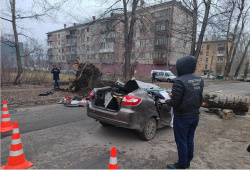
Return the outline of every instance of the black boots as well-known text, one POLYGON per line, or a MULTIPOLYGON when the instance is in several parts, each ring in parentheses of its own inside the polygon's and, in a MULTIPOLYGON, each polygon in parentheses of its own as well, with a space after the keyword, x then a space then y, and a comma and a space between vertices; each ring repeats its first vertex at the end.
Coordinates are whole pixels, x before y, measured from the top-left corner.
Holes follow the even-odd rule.
POLYGON ((181 166, 177 163, 173 164, 167 164, 167 168, 170 169, 188 169, 190 167, 190 163, 186 164, 185 166, 181 166))

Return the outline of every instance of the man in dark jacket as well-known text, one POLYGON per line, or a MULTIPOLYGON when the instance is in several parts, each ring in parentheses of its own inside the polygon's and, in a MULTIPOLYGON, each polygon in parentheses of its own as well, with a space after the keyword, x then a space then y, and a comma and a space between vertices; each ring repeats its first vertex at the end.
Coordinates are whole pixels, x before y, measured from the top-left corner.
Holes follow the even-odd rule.
POLYGON ((155 80, 156 73, 157 72, 153 71, 152 76, 152 83, 156 83, 156 78, 155 80))
POLYGON ((185 169, 190 167, 190 163, 193 157, 194 147, 194 137, 195 131, 199 121, 199 113, 200 115, 199 109, 202 102, 202 97, 204 82, 199 76, 193 75, 196 68, 196 63, 197 59, 192 56, 186 56, 177 60, 177 65, 176 63, 178 77, 174 83, 173 83, 171 99, 167 100, 166 99, 166 103, 174 109, 174 120, 173 125, 175 140, 177 146, 178 154, 178 163, 172 164, 168 164, 166 168, 173 169, 185 169))
POLYGON ((60 70, 55 66, 57 65, 54 65, 52 71, 51 69, 51 73, 53 73, 53 80, 55 81, 54 84, 54 88, 57 88, 55 87, 59 88, 59 82, 58 84, 60 70))

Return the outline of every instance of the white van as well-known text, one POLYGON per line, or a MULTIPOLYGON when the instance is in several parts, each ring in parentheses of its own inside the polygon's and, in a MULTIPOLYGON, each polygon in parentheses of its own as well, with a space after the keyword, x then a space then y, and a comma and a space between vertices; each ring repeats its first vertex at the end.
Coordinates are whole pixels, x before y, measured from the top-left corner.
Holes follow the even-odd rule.
POLYGON ((170 71, 162 70, 151 70, 151 75, 152 77, 152 73, 155 72, 156 74, 156 79, 157 81, 161 81, 174 82, 177 77, 170 71))

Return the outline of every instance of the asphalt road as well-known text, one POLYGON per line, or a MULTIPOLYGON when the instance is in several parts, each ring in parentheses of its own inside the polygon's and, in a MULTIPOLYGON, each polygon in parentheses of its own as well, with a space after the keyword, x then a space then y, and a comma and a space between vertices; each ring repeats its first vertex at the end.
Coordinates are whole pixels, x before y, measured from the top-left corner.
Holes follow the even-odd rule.
MULTIPOLYGON (((36 106, 35 107, 19 108, 13 110, 9 108, 10 117, 12 122, 18 121, 24 152, 27 160, 34 163, 33 169, 65 169, 104 169, 108 168, 111 148, 116 146, 117 150, 118 164, 119 168, 127 169, 148 168, 154 169, 159 168, 165 168, 165 163, 159 161, 154 155, 158 154, 160 145, 155 145, 155 141, 145 142, 140 140, 136 132, 131 130, 113 127, 102 127, 98 122, 86 116, 86 108, 82 107, 64 107, 63 105, 53 104, 54 105, 36 106), (150 146, 155 146, 156 150, 152 152, 153 148, 150 146)), ((7 163, 11 140, 11 136, 12 132, 1 133, 1 164, 4 165, 7 163)), ((169 133, 172 141, 170 149, 174 150, 175 146, 173 140, 172 128, 168 127, 159 130, 158 137, 162 134, 165 139, 167 133, 169 133)), ((165 144, 167 139, 164 140, 160 143, 165 144)), ((164 154, 164 150, 162 148, 160 154, 164 154)))

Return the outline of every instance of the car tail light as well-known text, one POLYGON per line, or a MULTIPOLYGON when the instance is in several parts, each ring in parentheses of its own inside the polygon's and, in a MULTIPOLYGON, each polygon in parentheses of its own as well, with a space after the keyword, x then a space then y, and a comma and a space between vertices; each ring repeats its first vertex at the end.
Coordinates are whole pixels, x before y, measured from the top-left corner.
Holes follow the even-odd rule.
POLYGON ((141 98, 139 98, 134 96, 126 95, 128 96, 124 96, 122 100, 122 104, 127 105, 131 105, 135 106, 139 104, 141 102, 141 98))
POLYGON ((90 96, 88 97, 93 98, 94 96, 94 91, 93 89, 90 93, 90 96))

